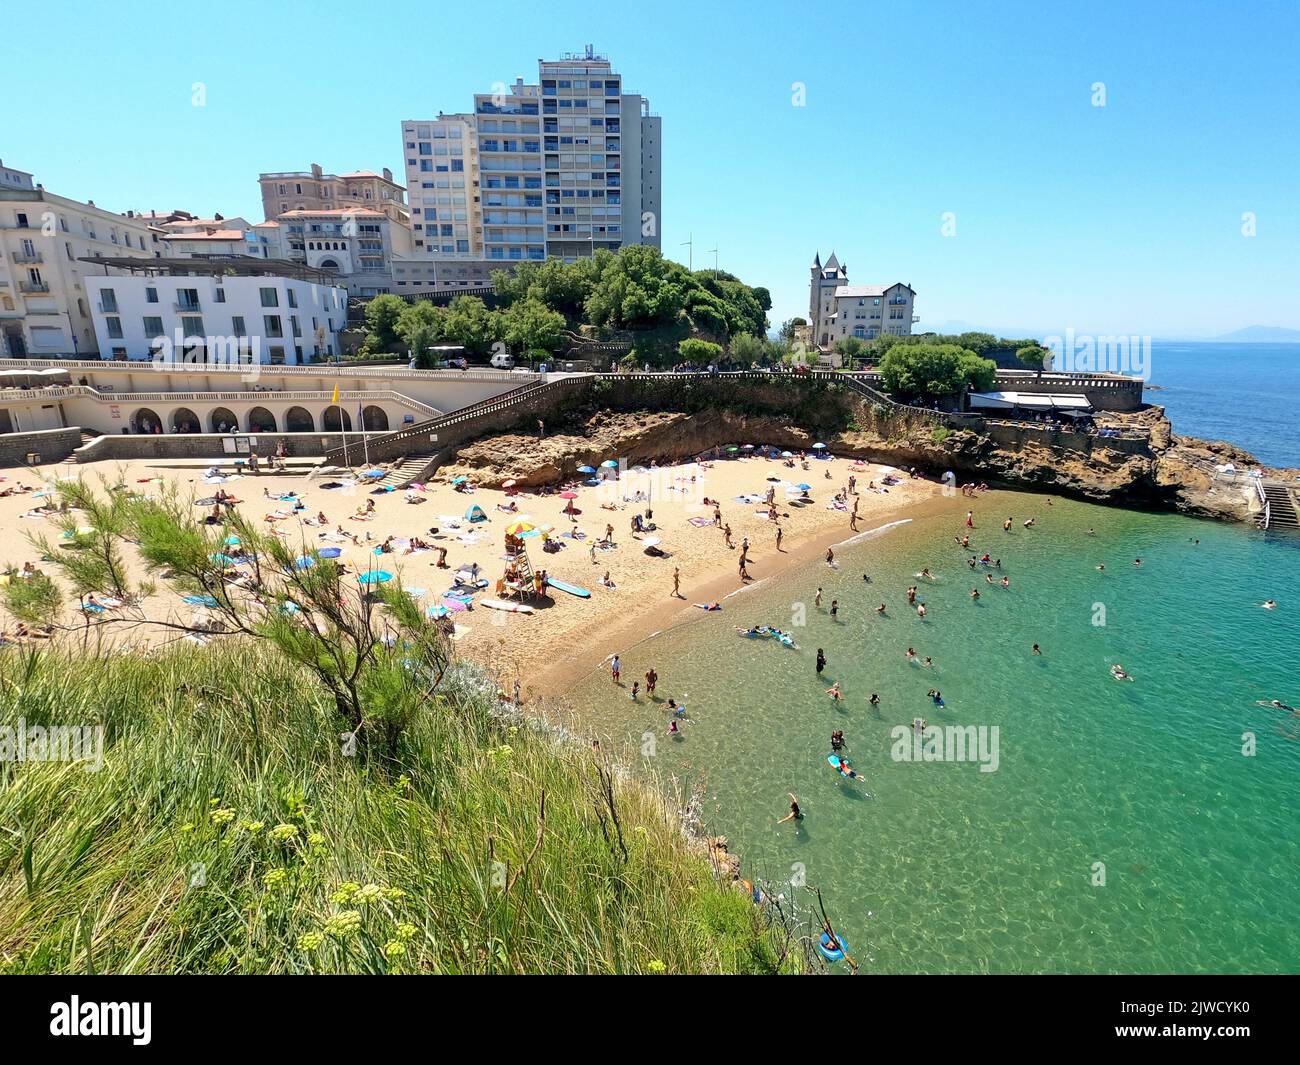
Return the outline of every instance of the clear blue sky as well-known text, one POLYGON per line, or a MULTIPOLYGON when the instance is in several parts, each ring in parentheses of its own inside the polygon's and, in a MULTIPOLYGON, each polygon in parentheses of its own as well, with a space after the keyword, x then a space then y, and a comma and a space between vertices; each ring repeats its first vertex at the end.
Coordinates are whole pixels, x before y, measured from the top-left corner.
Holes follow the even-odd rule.
POLYGON ((55 3, 7 8, 0 43, 11 98, 0 133, 0 157, 55 190, 114 210, 175 208, 261 219, 256 174, 320 163, 328 170, 402 168, 401 120, 469 108, 471 93, 536 73, 536 60, 593 43, 664 118, 663 247, 683 262, 693 233, 696 266, 711 265, 716 242, 721 267, 773 291, 773 322, 806 311, 808 267, 815 252, 836 250, 856 283, 906 281, 916 287, 923 329, 957 322, 993 330, 1208 336, 1252 324, 1300 326, 1300 4, 1286 3, 975 3, 652 3, 624 16, 620 4, 563 3, 369 7, 323 0, 308 4, 219 2, 192 9, 172 3, 55 3), (206 83, 206 107, 191 106, 191 83, 206 83), (806 107, 791 106, 794 82, 806 85, 806 107), (1106 107, 1091 106, 1094 82, 1105 83, 1106 107), (940 235, 944 212, 956 215, 956 236, 940 235), (1257 236, 1241 235, 1246 211, 1256 213, 1257 236))

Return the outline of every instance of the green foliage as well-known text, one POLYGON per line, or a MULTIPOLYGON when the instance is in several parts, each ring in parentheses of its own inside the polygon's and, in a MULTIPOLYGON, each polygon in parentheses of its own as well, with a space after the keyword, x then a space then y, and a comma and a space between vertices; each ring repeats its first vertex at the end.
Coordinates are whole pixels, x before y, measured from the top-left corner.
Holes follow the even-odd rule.
POLYGON ((954 430, 946 426, 935 426, 931 432, 931 438, 934 443, 938 444, 943 442, 953 435, 954 430))
POLYGON ((476 296, 462 295, 454 298, 447 309, 443 321, 443 336, 453 343, 462 345, 468 353, 481 356, 489 352, 494 341, 500 339, 501 325, 498 314, 488 309, 483 300, 476 296))
POLYGON ((397 296, 390 294, 384 294, 376 297, 366 304, 365 317, 367 336, 365 344, 368 351, 390 352, 399 349, 401 338, 397 331, 397 324, 407 306, 406 302, 397 296))
POLYGON ((899 396, 941 396, 959 393, 967 388, 984 389, 992 386, 996 372, 995 364, 955 345, 923 344, 896 344, 889 347, 880 362, 879 368, 886 391, 899 396))
POLYGON ((868 349, 865 341, 859 338, 851 336, 846 336, 837 340, 834 345, 834 349, 847 359, 856 359, 862 357, 868 349))
POLYGON ((1047 367, 1051 352, 1040 344, 1033 342, 1018 348, 1016 352, 1017 359, 1026 367, 1041 370, 1047 367))
POLYGON ((718 344, 693 338, 679 342, 678 351, 683 360, 689 361, 699 365, 708 365, 715 364, 721 359, 723 348, 718 344))
POLYGON ((548 353, 558 350, 564 343, 565 318, 561 313, 552 310, 538 298, 528 296, 513 303, 500 314, 501 332, 504 340, 516 351, 535 349, 548 353))
POLYGON ((426 369, 434 367, 435 357, 428 350, 442 338, 447 311, 424 299, 405 307, 396 324, 396 332, 405 343, 418 368, 426 369))
POLYGON ((779 348, 765 337, 742 333, 731 338, 729 354, 732 361, 746 366, 754 364, 767 365, 779 362, 782 353, 779 348))
POLYGON ((10 615, 29 625, 36 626, 55 623, 59 620, 63 607, 63 593, 49 576, 43 573, 21 577, 11 570, 9 583, 3 588, 5 606, 10 615))

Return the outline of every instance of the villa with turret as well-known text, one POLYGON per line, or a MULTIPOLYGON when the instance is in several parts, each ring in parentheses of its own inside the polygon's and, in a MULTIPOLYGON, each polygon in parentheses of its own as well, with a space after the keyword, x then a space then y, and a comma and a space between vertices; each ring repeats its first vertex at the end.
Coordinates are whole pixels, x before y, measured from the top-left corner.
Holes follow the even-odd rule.
POLYGON ((846 265, 840 263, 833 251, 824 265, 818 252, 810 269, 809 331, 815 346, 828 351, 837 341, 851 336, 866 341, 884 334, 911 335, 913 323, 919 319, 914 313, 915 292, 909 285, 901 283, 878 285, 850 285, 846 265))

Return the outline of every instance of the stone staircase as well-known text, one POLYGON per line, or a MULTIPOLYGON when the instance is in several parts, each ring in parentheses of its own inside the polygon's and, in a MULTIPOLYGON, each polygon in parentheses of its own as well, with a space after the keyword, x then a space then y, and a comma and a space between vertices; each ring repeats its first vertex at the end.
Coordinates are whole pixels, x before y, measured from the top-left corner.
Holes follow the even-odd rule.
POLYGON ((1262 485, 1263 494, 1268 506, 1266 524, 1262 518, 1261 523, 1267 528, 1300 529, 1300 515, 1297 511, 1295 495, 1290 487, 1281 483, 1264 481, 1262 485))
POLYGON ((425 452, 421 454, 412 454, 407 456, 381 479, 374 482, 374 487, 383 487, 392 486, 398 488, 403 488, 420 478, 433 457, 432 452, 425 452))

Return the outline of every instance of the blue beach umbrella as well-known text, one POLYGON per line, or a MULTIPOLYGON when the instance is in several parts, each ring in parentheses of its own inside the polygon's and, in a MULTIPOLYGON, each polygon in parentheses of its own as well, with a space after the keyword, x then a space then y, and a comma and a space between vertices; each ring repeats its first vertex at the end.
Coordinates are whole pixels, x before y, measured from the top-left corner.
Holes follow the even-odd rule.
POLYGON ((223 544, 226 546, 241 546, 241 541, 238 536, 229 536, 224 539, 223 544))
POLYGON ((601 463, 602 468, 618 468, 618 461, 610 459, 612 460, 607 460, 601 463))
POLYGON ((804 483, 802 483, 795 486, 798 490, 803 491, 811 491, 811 485, 804 483))
POLYGON ((301 556, 294 561, 294 568, 299 569, 304 569, 312 567, 316 564, 316 560, 309 556, 301 556))
POLYGON ((224 565, 236 565, 240 564, 238 560, 222 553, 215 553, 210 556, 210 560, 224 565))
POLYGON ((337 547, 328 547, 318 550, 319 557, 332 559, 340 557, 342 553, 342 549, 337 547))
POLYGON ((595 468, 589 465, 583 465, 577 467, 576 471, 580 473, 591 474, 596 472, 595 468))
POLYGON ((367 585, 376 584, 391 580, 393 575, 387 571, 379 570, 372 570, 358 576, 359 583, 367 585))
POLYGON ((183 597, 183 601, 192 605, 197 605, 214 608, 218 606, 218 602, 216 598, 210 595, 191 595, 183 597))

